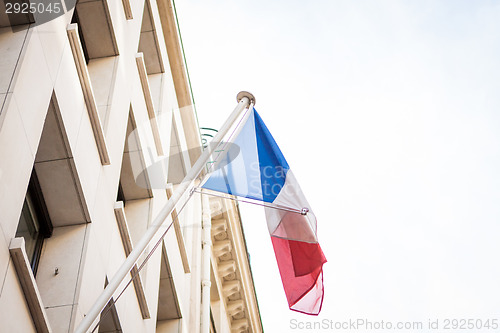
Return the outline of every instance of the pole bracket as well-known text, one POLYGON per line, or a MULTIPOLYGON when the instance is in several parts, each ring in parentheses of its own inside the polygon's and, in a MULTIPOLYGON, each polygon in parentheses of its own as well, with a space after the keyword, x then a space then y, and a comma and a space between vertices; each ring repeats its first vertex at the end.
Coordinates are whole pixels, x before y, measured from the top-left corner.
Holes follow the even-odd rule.
POLYGON ((256 100, 253 94, 249 92, 245 91, 240 91, 237 95, 237 100, 238 104, 244 97, 247 97, 249 100, 251 104, 255 105, 256 101, 256 100))

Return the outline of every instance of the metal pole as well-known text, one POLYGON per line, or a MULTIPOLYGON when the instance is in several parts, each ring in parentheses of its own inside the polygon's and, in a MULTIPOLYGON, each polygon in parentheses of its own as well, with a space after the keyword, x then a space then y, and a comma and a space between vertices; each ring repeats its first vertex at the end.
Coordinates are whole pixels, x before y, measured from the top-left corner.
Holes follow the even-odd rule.
POLYGON ((212 251, 211 228, 211 212, 209 200, 208 196, 202 196, 202 269, 202 282, 201 280, 202 287, 201 322, 201 333, 210 333, 210 292, 211 284, 210 277, 211 255, 212 251))
POLYGON ((121 283, 130 271, 142 253, 175 207, 180 198, 189 190, 191 184, 203 170, 213 151, 218 145, 238 118, 240 114, 250 103, 254 103, 255 99, 251 93, 245 92, 239 92, 237 98, 239 103, 224 124, 213 140, 213 144, 209 145, 189 171, 166 204, 159 213, 148 230, 136 245, 130 254, 99 297, 75 330, 76 333, 84 333, 88 331, 93 323, 97 318, 121 283))

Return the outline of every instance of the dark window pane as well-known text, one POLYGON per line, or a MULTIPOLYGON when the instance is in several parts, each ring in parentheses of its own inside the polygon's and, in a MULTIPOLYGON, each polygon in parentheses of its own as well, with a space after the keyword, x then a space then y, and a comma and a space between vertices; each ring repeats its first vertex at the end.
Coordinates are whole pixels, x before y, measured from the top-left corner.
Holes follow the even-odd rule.
POLYGON ((30 194, 28 191, 22 210, 18 227, 16 234, 16 237, 24 237, 25 241, 25 246, 27 255, 31 265, 33 265, 34 255, 36 251, 37 243, 39 242, 40 232, 40 228, 38 219, 36 215, 32 199, 30 194))

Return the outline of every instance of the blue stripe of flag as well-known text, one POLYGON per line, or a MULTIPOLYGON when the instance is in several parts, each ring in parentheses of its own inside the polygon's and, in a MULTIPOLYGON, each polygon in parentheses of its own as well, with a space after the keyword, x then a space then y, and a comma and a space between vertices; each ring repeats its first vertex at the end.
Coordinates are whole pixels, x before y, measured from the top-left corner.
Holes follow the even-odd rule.
POLYGON ((283 187, 289 167, 287 162, 268 129, 257 112, 253 109, 242 129, 233 142, 239 149, 231 149, 222 157, 222 161, 202 187, 207 189, 267 202, 273 202, 283 187))

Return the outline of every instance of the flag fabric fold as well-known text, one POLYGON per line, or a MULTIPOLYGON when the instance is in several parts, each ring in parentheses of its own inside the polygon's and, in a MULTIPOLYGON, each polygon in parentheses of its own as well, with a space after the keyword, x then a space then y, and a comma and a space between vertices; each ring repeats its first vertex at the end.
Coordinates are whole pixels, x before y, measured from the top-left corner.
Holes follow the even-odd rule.
POLYGON ((276 207, 265 207, 267 223, 283 285, 290 309, 307 314, 316 315, 320 312, 324 294, 322 265, 327 261, 317 240, 316 227, 316 219, 296 180, 287 162, 268 129, 257 112, 252 108, 247 118, 236 132, 234 141, 218 160, 213 171, 202 186, 203 188, 270 203, 276 207), (288 209, 278 209, 283 206, 288 209))

